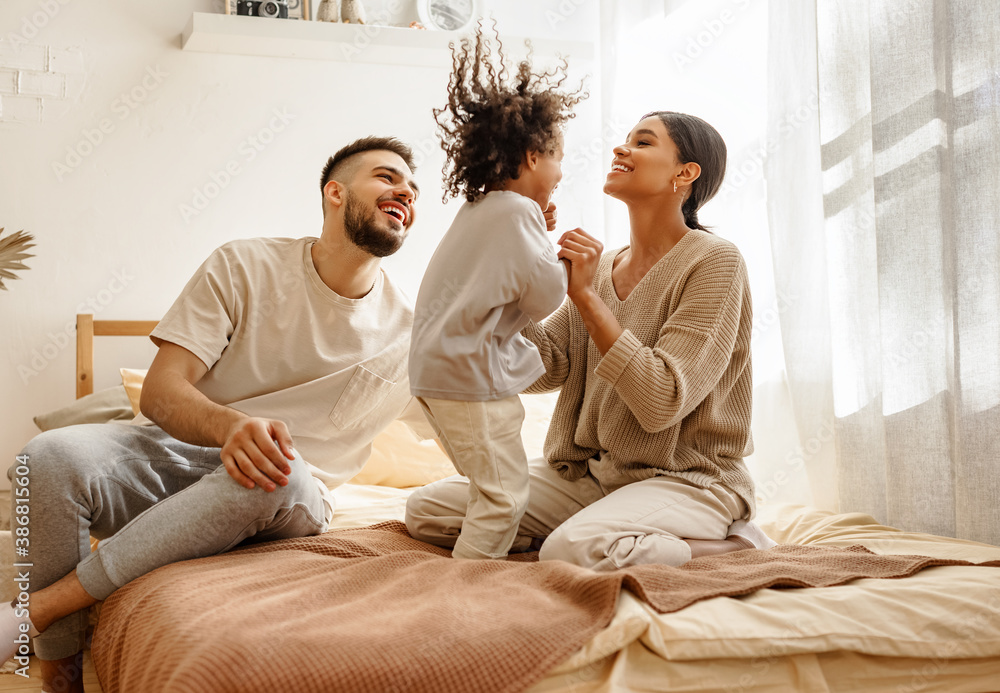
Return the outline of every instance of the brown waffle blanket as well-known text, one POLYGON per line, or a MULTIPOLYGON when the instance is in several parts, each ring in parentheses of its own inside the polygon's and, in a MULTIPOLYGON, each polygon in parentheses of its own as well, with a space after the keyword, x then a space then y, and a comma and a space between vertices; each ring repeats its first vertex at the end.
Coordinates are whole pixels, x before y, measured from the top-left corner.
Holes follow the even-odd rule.
POLYGON ((600 574, 562 562, 536 562, 537 554, 526 554, 506 562, 455 561, 445 550, 411 539, 401 523, 389 522, 367 528, 337 531, 314 537, 280 541, 163 567, 117 590, 104 604, 91 652, 105 693, 176 691, 253 693, 332 691, 386 693, 512 692, 525 690, 610 623, 621 588, 627 588, 661 612, 672 612, 709 597, 744 595, 765 587, 831 586, 861 577, 900 578, 934 565, 970 565, 965 562, 914 556, 878 556, 859 546, 843 549, 785 545, 769 551, 743 551, 689 562, 681 568, 653 565, 600 574))

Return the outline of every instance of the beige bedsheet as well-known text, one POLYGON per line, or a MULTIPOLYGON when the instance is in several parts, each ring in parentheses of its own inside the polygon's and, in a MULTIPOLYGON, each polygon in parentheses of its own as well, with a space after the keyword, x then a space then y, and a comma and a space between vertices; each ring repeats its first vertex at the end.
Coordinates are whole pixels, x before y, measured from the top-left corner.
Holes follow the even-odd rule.
MULTIPOLYGON (((799 590, 762 590, 741 598, 716 598, 691 605, 679 612, 661 615, 625 591, 611 624, 531 690, 535 693, 549 692, 676 691, 889 691, 1000 692, 1000 568, 949 566, 930 568, 903 580, 857 580, 845 586, 799 590)), ((798 506, 763 507, 758 519, 769 535, 779 542, 845 547, 858 543, 877 553, 926 555, 980 562, 1000 559, 1000 547, 901 531, 879 525, 864 514, 836 514, 798 506)), ((339 504, 334 527, 358 527, 389 519, 401 519, 408 491, 393 488, 344 486, 334 492, 339 504)))

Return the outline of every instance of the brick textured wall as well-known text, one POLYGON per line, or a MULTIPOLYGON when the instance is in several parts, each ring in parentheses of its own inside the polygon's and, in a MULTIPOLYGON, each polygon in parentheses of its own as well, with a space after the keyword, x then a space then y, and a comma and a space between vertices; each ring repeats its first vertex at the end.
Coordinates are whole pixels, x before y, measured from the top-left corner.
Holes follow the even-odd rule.
POLYGON ((78 50, 66 50, 46 45, 0 39, 0 122, 37 123, 56 119, 65 113, 82 93, 86 74, 82 53, 78 50))

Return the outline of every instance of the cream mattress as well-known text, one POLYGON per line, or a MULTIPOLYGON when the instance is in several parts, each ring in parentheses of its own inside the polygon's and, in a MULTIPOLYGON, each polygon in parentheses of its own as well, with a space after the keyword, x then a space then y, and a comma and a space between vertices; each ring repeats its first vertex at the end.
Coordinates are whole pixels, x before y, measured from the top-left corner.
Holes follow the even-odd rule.
MULTIPOLYGON (((861 579, 838 587, 805 589, 764 589, 742 598, 716 598, 697 603, 678 612, 661 615, 625 591, 611 625, 533 688, 532 692, 689 691, 948 691, 1000 691, 1000 568, 941 566, 898 580, 861 579)), ((758 520, 770 536, 780 542, 843 547, 858 544, 881 554, 916 554, 978 562, 1000 559, 1000 547, 902 531, 878 525, 871 517, 859 514, 836 514, 800 506, 763 507, 758 520)), ((338 505, 332 528, 360 527, 384 520, 402 519, 408 490, 385 487, 345 485, 334 492, 338 505)))

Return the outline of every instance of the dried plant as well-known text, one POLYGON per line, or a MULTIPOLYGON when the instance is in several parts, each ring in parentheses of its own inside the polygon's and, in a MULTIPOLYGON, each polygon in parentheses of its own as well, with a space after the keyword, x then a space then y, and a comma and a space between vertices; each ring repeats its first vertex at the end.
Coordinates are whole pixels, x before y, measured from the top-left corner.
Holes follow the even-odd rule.
POLYGON ((6 238, 2 238, 4 228, 0 226, 0 290, 8 290, 4 283, 5 279, 18 279, 14 271, 30 269, 20 261, 35 256, 24 251, 35 246, 32 242, 34 238, 31 234, 27 234, 22 230, 11 235, 6 238))

